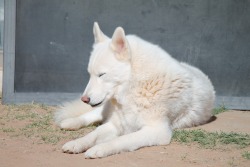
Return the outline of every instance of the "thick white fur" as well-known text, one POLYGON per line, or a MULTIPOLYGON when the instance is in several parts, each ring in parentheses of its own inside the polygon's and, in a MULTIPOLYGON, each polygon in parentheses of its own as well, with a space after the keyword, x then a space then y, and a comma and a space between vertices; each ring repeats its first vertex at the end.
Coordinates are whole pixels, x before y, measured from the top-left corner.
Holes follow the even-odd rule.
POLYGON ((70 153, 80 153, 85 151, 86 158, 95 158, 107 156, 125 151, 132 151, 142 147, 156 145, 162 145, 169 144, 172 136, 172 129, 179 128, 189 127, 205 123, 210 119, 215 96, 213 87, 207 76, 198 69, 187 64, 178 62, 167 53, 159 47, 144 40, 134 35, 125 36, 124 30, 119 27, 115 30, 112 38, 110 39, 102 33, 97 23, 94 23, 94 30, 95 42, 89 62, 88 71, 90 74, 90 80, 83 94, 91 99, 89 104, 94 106, 100 103, 99 107, 93 109, 93 111, 81 114, 82 111, 88 111, 92 110, 82 103, 74 102, 61 109, 56 115, 55 119, 57 123, 61 128, 70 129, 76 129, 94 122, 103 120, 103 124, 90 133, 83 137, 69 142, 64 145, 62 151, 70 153))
POLYGON ((79 99, 76 100, 71 102, 64 103, 57 112, 55 112, 54 116, 54 120, 57 125, 63 129, 74 130, 76 130, 82 127, 82 126, 86 126, 90 124, 88 124, 80 120, 81 117, 84 113, 84 115, 88 112, 93 110, 91 106, 84 103, 79 99))

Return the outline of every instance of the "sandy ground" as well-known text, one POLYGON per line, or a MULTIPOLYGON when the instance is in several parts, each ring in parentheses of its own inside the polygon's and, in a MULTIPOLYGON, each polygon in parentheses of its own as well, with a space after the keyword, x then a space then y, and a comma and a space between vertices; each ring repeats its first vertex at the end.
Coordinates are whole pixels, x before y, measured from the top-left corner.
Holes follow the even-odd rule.
POLYGON ((134 152, 124 153, 101 159, 84 159, 83 154, 64 154, 56 147, 60 147, 60 145, 53 147, 43 144, 39 145, 33 144, 26 140, 14 139, 5 139, 1 144, 0 162, 2 167, 15 167, 13 166, 25 167, 29 166, 36 167, 55 167, 59 166, 66 167, 73 166, 78 167, 82 166, 111 167, 119 166, 120 167, 152 167, 173 166, 171 167, 183 166, 190 167, 195 166, 199 167, 203 166, 212 167, 235 166, 246 167, 250 165, 249 160, 246 160, 241 157, 241 150, 214 150, 200 149, 195 146, 191 146, 181 145, 173 143, 168 146, 161 146, 144 148, 134 152))
MULTIPOLYGON (((143 148, 136 151, 123 153, 100 159, 85 159, 83 154, 70 154, 62 153, 61 150, 62 145, 71 138, 63 131, 54 126, 50 117, 48 117, 51 124, 48 124, 47 127, 51 127, 53 135, 59 135, 64 134, 65 138, 63 136, 57 143, 48 143, 44 142, 39 139, 39 133, 44 133, 42 124, 28 131, 20 131, 25 125, 34 124, 33 119, 39 120, 47 112, 53 112, 55 108, 49 109, 42 107, 32 107, 28 111, 25 107, 9 106, 0 105, 0 167, 25 167, 29 166, 44 167, 53 167, 57 166, 64 167, 72 166, 105 167, 123 167, 127 166, 136 167, 181 166, 191 167, 195 166, 220 167, 229 166, 233 167, 237 166, 242 167, 250 167, 250 160, 243 158, 242 154, 245 152, 250 152, 250 147, 241 148, 231 145, 222 146, 208 149, 200 147, 200 146, 194 143, 189 144, 173 142, 166 146, 158 146, 143 148), (36 114, 36 116, 29 114, 27 117, 27 112, 30 113, 36 114), (27 110, 27 111, 25 116, 23 110, 27 110)), ((246 133, 250 134, 250 112, 238 111, 229 111, 218 115, 216 120, 210 123, 193 129, 200 128, 211 132, 218 131, 231 132, 246 133)), ((73 132, 83 135, 92 130, 91 128, 83 132, 73 132)), ((49 136, 51 139, 53 136, 49 136)))

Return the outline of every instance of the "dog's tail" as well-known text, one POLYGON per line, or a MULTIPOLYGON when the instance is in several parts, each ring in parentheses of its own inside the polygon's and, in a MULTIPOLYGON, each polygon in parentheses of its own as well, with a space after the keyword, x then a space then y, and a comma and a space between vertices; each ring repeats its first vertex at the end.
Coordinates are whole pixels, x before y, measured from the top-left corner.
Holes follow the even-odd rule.
POLYGON ((83 114, 92 110, 92 108, 91 106, 84 103, 80 99, 75 100, 71 102, 64 103, 55 113, 54 116, 54 120, 55 124, 59 126, 62 121, 66 119, 71 118, 77 117, 83 114))

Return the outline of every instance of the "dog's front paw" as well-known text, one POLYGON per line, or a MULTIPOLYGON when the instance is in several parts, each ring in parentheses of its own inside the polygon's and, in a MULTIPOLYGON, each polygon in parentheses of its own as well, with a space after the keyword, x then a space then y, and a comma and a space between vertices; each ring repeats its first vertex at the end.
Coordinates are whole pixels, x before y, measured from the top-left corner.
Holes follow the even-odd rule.
POLYGON ((84 152, 85 150, 84 146, 83 146, 78 142, 75 140, 68 142, 67 143, 63 145, 62 150, 64 153, 69 153, 76 154, 84 152))
POLYGON ((77 130, 81 128, 82 127, 82 123, 80 119, 76 118, 71 118, 63 120, 60 124, 60 128, 62 129, 71 130, 77 130))
POLYGON ((113 152, 111 148, 112 146, 110 145, 108 146, 104 144, 101 144, 97 145, 91 148, 85 152, 85 158, 101 158, 106 157, 110 155, 115 154, 115 152, 113 152))

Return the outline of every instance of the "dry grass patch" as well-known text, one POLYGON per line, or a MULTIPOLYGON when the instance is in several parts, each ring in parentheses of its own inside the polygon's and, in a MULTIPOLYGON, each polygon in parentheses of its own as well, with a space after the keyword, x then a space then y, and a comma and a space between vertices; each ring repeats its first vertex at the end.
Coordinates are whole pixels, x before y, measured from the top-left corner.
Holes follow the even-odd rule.
POLYGON ((32 139, 34 142, 43 143, 56 144, 62 140, 68 140, 76 138, 82 136, 90 131, 95 127, 89 127, 82 129, 78 131, 68 131, 62 130, 55 126, 53 122, 53 112, 55 111, 55 107, 51 107, 43 105, 37 104, 28 104, 26 105, 9 105, 3 106, 2 111, 0 114, 0 125, 2 126, 0 129, 3 133, 7 133, 11 137, 23 137, 32 139))

